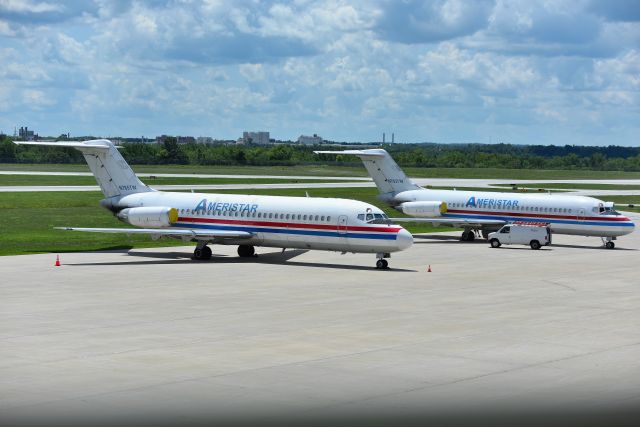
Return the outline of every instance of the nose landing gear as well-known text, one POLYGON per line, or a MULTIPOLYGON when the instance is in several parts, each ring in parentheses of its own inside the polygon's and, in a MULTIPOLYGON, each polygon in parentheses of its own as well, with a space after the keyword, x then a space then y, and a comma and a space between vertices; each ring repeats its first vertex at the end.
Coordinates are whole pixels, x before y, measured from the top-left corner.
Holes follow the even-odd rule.
POLYGON ((387 260, 383 259, 379 259, 376 263, 376 268, 379 269, 388 269, 388 264, 387 260))
POLYGON ((388 269, 388 261, 384 258, 390 258, 390 253, 377 253, 376 256, 378 259, 376 263, 376 269, 382 270, 387 269, 388 269))
POLYGON ((605 237, 607 238, 602 238, 604 246, 607 249, 614 249, 615 247, 615 243, 612 241, 616 238, 614 237, 605 237))

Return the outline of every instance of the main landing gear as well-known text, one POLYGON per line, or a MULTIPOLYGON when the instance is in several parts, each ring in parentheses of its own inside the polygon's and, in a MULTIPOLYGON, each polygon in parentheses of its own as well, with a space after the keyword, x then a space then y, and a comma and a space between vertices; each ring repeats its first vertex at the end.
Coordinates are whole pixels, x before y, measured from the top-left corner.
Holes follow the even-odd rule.
POLYGON ((379 253, 375 255, 378 259, 376 263, 376 269, 385 270, 383 269, 388 269, 388 261, 384 258, 390 258, 390 253, 379 253))
POLYGON ((199 242, 194 251, 193 258, 193 259, 198 260, 208 260, 212 257, 212 251, 205 243, 201 244, 199 242))
POLYGON ((462 234, 460 240, 462 241, 469 242, 473 242, 475 239, 475 234, 473 230, 469 229, 465 229, 462 234))
POLYGON ((238 248, 237 252, 239 256, 244 258, 247 257, 253 257, 255 254, 255 250, 254 246, 248 245, 239 245, 238 248))

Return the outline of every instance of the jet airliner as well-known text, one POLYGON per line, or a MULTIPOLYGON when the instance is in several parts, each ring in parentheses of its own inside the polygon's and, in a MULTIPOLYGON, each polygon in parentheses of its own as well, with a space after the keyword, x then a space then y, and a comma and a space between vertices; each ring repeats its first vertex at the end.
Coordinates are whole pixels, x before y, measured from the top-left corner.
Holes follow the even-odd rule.
POLYGON ((387 269, 390 253, 406 249, 413 244, 413 236, 401 226, 393 225, 380 209, 367 203, 344 199, 170 192, 156 191, 142 183, 110 140, 100 139, 81 142, 38 142, 14 141, 18 144, 76 148, 82 153, 105 197, 100 203, 120 220, 138 228, 85 228, 69 227, 64 230, 105 233, 147 234, 155 238, 164 236, 197 243, 192 257, 197 260, 210 259, 212 254, 209 244, 237 245, 240 258, 254 256, 255 246, 307 249, 360 253, 376 253, 376 269, 387 269))
POLYGON ((464 229, 460 240, 467 241, 475 240, 475 231, 481 231, 484 237, 508 223, 519 222, 529 222, 547 224, 553 233, 602 237, 605 248, 612 249, 616 246, 613 240, 634 230, 635 224, 628 218, 615 211, 613 202, 606 202, 591 197, 568 195, 533 194, 425 189, 413 183, 396 163, 386 150, 380 149, 329 151, 315 151, 319 154, 351 154, 359 157, 379 190, 379 199, 413 218, 391 218, 395 222, 425 222, 464 229))

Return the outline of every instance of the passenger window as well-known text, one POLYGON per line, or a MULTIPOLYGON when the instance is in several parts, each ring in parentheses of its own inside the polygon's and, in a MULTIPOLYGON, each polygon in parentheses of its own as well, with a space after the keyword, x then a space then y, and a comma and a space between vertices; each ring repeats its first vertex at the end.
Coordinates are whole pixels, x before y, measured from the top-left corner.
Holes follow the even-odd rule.
POLYGON ((321 221, 325 221, 325 216, 321 216, 321 221))
POLYGON ((286 218, 288 221, 289 217, 289 214, 286 214, 286 218))
POLYGON ((327 221, 331 221, 331 216, 327 216, 327 221))
POLYGON ((317 215, 315 215, 315 221, 318 221, 319 220, 319 216, 317 215))
POLYGON ((303 220, 306 221, 307 219, 307 215, 303 215, 303 220))

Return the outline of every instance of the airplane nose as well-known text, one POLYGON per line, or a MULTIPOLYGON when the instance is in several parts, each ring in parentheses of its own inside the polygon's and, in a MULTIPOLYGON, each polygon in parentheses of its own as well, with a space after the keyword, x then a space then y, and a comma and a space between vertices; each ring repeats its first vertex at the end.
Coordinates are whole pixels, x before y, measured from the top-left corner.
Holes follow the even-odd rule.
POLYGON ((397 234, 396 242, 399 250, 404 250, 410 247, 413 243, 413 238, 411 234, 405 229, 401 229, 397 234))

